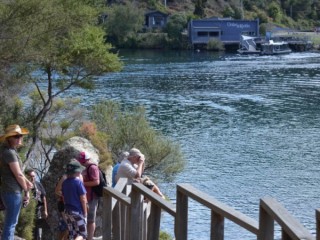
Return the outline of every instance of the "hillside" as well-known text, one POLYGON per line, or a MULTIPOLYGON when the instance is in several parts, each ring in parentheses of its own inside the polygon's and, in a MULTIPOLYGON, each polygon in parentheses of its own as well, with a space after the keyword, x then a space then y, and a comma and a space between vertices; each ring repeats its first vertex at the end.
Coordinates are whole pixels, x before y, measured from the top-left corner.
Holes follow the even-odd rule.
MULTIPOLYGON (((193 18, 218 17, 232 17, 236 19, 244 18, 247 19, 252 19, 259 18, 261 23, 270 23, 285 27, 293 28, 299 30, 311 30, 315 27, 320 25, 320 0, 276 0, 272 1, 266 0, 143 0, 134 2, 142 9, 159 10, 172 14, 177 12, 181 13, 182 12, 193 18)), ((125 0, 119 1, 114 0, 115 3, 121 2, 125 2, 125 0)))

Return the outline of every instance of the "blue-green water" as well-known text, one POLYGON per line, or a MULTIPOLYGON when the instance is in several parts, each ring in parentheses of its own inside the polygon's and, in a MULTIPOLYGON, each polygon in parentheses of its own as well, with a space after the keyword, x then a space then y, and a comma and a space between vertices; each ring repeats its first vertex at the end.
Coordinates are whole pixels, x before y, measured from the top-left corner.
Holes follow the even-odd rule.
MULTIPOLYGON (((320 53, 294 53, 282 56, 241 56, 233 54, 228 55, 211 53, 178 52, 145 52, 119 52, 126 66, 122 72, 107 75, 97 79, 97 91, 85 95, 85 102, 90 105, 100 99, 113 99, 126 104, 143 105, 147 110, 147 114, 153 126, 181 145, 187 161, 186 169, 170 183, 161 182, 160 185, 166 195, 175 203, 175 187, 176 183, 189 183, 219 200, 258 220, 259 199, 265 196, 272 196, 280 202, 315 235, 315 209, 320 207, 320 122, 320 53)), ((189 239, 210 239, 210 210, 191 201, 189 205, 189 239)), ((225 225, 225 239, 256 239, 252 234, 227 221, 225 225)), ((162 229, 172 232, 172 219, 164 213, 162 229)))

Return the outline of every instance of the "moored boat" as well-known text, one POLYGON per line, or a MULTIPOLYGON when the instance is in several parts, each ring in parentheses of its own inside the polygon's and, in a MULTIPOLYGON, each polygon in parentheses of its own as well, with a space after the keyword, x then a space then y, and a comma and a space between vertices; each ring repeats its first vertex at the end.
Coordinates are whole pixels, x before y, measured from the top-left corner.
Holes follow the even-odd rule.
POLYGON ((284 41, 278 42, 274 42, 273 40, 269 40, 268 42, 261 44, 261 55, 274 55, 287 54, 292 52, 292 51, 289 47, 288 43, 284 41))

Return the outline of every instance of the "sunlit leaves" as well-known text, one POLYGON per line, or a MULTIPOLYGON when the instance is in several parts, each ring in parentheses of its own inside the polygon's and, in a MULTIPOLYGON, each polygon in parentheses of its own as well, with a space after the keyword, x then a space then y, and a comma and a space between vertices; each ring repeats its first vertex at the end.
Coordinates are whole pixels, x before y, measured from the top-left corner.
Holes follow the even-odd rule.
POLYGON ((155 131, 150 125, 146 118, 144 108, 140 107, 135 107, 132 109, 121 109, 120 105, 116 103, 108 101, 95 105, 91 113, 91 118, 97 125, 97 129, 106 133, 109 137, 108 146, 113 154, 114 158, 123 150, 128 150, 133 147, 139 148, 146 156, 146 171, 152 171, 153 175, 159 172, 164 173, 167 177, 182 170, 184 166, 184 160, 179 145, 168 139, 159 132, 155 131))

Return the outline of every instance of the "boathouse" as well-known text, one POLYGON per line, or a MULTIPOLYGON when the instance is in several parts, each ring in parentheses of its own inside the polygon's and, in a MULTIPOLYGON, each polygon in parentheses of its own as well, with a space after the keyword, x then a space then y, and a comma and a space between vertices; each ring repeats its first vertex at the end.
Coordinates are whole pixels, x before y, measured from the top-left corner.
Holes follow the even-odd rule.
POLYGON ((230 45, 239 45, 240 41, 240 36, 243 35, 259 37, 259 19, 253 20, 237 20, 230 18, 207 18, 209 19, 191 20, 188 25, 188 33, 190 42, 193 46, 198 45, 207 45, 210 39, 217 39, 224 43, 225 46, 230 45))
POLYGON ((162 13, 164 12, 156 11, 150 11, 145 14, 145 28, 149 29, 158 28, 162 28, 166 26, 168 17, 168 14, 162 13))

